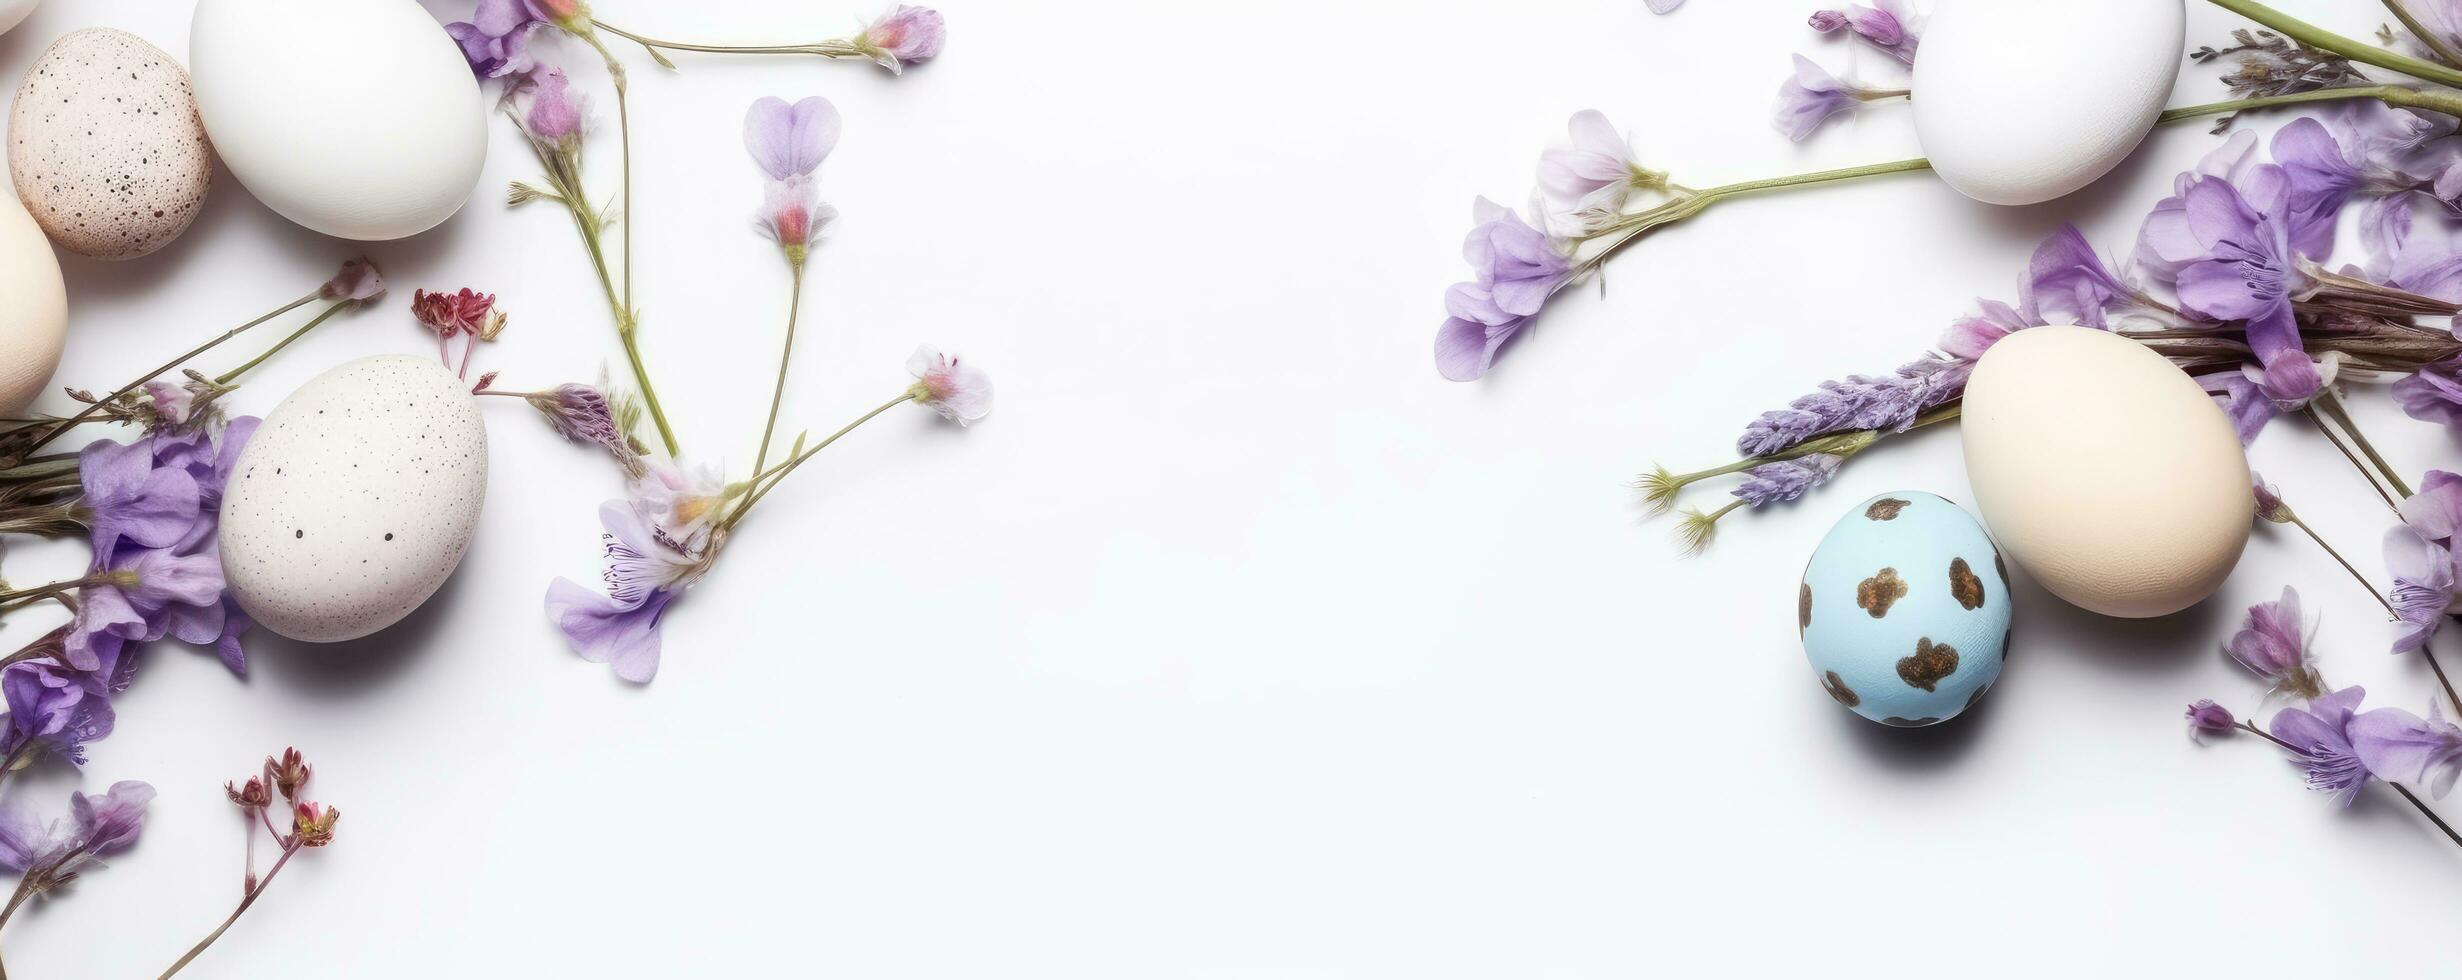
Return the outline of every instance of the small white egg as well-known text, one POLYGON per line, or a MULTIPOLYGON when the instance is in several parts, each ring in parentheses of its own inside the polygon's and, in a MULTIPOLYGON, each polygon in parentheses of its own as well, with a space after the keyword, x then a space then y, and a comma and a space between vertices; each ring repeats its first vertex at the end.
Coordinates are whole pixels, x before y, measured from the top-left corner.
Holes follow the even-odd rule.
POLYGON ((1940 177, 1964 195, 1990 204, 2025 205, 2056 199, 2087 186, 2119 164, 2145 138, 2168 101, 2185 54, 2185 16, 2182 0, 2063 0, 2057 3, 2022 3, 2015 0, 1940 0, 1927 22, 1914 68, 1912 92, 1916 129, 1923 148, 1940 177))
POLYGON ((489 467, 485 423, 466 382, 428 358, 384 354, 347 363, 311 379, 270 413, 246 445, 228 484, 220 515, 219 546, 230 593, 258 624, 285 637, 310 642, 336 642, 361 637, 390 626, 423 604, 456 569, 473 537, 484 501, 489 467))

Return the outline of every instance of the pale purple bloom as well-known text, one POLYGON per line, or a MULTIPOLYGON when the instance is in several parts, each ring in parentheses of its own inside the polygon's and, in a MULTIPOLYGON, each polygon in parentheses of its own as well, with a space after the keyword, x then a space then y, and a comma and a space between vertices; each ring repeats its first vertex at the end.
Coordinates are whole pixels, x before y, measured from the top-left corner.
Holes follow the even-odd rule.
POLYGON ((1800 55, 1794 55, 1794 72, 1781 84, 1773 111, 1773 124, 1792 141, 1801 142, 1810 136, 1831 117, 1859 106, 1875 94, 1841 81, 1817 64, 1800 55))
POLYGON ((1991 300, 1978 300, 1982 312, 1955 320, 1939 341, 1940 350, 1951 357, 1968 362, 1979 360, 1989 348, 2008 335, 2017 331, 2045 324, 2039 316, 2028 315, 2004 303, 1991 300))
POLYGON ((533 136, 545 143, 555 144, 578 138, 583 128, 586 114, 583 96, 571 91, 568 78, 561 68, 549 68, 533 75, 524 89, 527 107, 524 113, 525 126, 533 136))
POLYGON ((2141 226, 2135 263, 2160 283, 2173 283, 2183 268, 2206 257, 2208 248, 2189 226, 2186 197, 2195 183, 2217 177, 2237 186, 2261 188, 2271 199, 2287 192, 2287 183, 2279 168, 2265 163, 2258 157, 2258 138, 2253 131, 2240 130, 2202 158, 2196 168, 2175 177, 2174 194, 2158 203, 2141 226))
POLYGON ((2390 393, 2406 414, 2416 419, 2438 423, 2454 429, 2462 429, 2462 360, 2449 360, 2428 366, 2390 385, 2390 393))
POLYGON ((1628 139, 1615 130, 1605 115, 1596 110, 1584 110, 1573 115, 1568 124, 1570 146, 1544 151, 1538 168, 1538 186, 1548 206, 1550 225, 1560 231, 1582 231, 1620 211, 1639 180, 1648 176, 1636 159, 1628 139))
POLYGON ((602 447, 630 470, 639 466, 631 442, 615 418, 613 410, 603 391, 594 385, 565 384, 526 396, 526 401, 539 411, 558 434, 574 443, 602 447))
POLYGON ((2060 317, 2100 329, 2109 329, 2107 313, 2147 312, 2169 320, 2169 312, 2150 301, 2139 288, 2110 269, 2075 225, 2067 224, 2041 244, 2032 255, 2022 289, 2037 319, 2060 317))
POLYGON ((197 392, 184 385, 166 381, 153 381, 146 384, 143 389, 147 396, 151 409, 167 425, 177 426, 187 422, 194 408, 197 392))
POLYGON ((2305 282, 2288 227, 2278 218, 2288 189, 2279 167, 2264 165, 2253 168, 2243 182, 2210 175, 2183 175, 2181 193, 2159 205, 2141 233, 2141 254, 2150 250, 2170 272, 2183 308, 2208 319, 2245 321, 2245 336, 2260 365, 2249 370, 2249 380, 2285 411, 2303 405, 2332 380, 2304 351, 2290 294, 2305 282))
POLYGON ((1767 463, 1747 471, 1746 479, 1731 493, 1753 507, 1795 500, 1831 479, 1843 463, 1843 457, 1828 453, 1816 453, 1799 459, 1767 463))
POLYGON ((2450 302, 2462 302, 2462 235, 2453 227, 2442 222, 2413 228, 2405 208, 2400 230, 2385 232, 2383 242, 2371 242, 2375 251, 2368 268, 2369 277, 2394 288, 2450 302))
POLYGON ((1904 0, 1875 0, 1876 7, 1851 4, 1841 10, 1821 10, 1812 15, 1808 23, 1817 31, 1830 34, 1840 30, 1851 30, 1854 35, 1905 64, 1913 65, 1919 41, 1920 21, 1904 0))
POLYGON ((607 501, 600 510, 606 561, 602 574, 607 592, 603 595, 562 577, 550 585, 545 608, 576 654, 593 663, 610 663, 621 680, 645 684, 655 676, 661 653, 660 625, 665 609, 707 571, 717 546, 708 527, 723 490, 698 484, 685 474, 662 463, 653 465, 651 475, 635 482, 633 499, 607 501))
POLYGON ((45 887, 67 880, 65 876, 97 857, 122 851, 135 843, 142 830, 147 807, 156 794, 148 783, 133 780, 116 782, 99 799, 80 792, 72 794, 69 817, 45 824, 12 807, 0 819, 0 867, 23 873, 41 869, 49 872, 45 887), (44 867, 65 858, 65 862, 55 867, 44 867))
POLYGON ((537 70, 538 63, 528 50, 536 31, 552 26, 523 0, 480 0, 471 21, 448 23, 444 29, 457 43, 475 72, 485 79, 524 74, 537 70))
POLYGON ((1446 378, 1464 382, 1482 377, 1492 366, 1501 348, 1520 331, 1571 273, 1572 264, 1563 246, 1524 221, 1521 216, 1483 197, 1476 200, 1473 210, 1474 228, 1465 239, 1463 251, 1474 272, 1474 281, 1453 284, 1445 294, 1449 318, 1441 327, 1434 346, 1437 365, 1446 378))
POLYGON ((370 259, 359 257, 344 262, 337 274, 320 288, 320 297, 329 302, 349 302, 360 305, 384 296, 386 287, 379 268, 370 259))
POLYGON ((1767 412, 1750 423, 1737 444, 1738 453, 1748 458, 1774 455, 1816 436, 1842 431, 1871 430, 1902 432, 1912 427, 1922 413, 1959 397, 1974 365, 1967 361, 1933 355, 1901 367, 1889 376, 1851 376, 1843 381, 1823 382, 1819 391, 1798 398, 1786 409, 1767 412))
POLYGON ((868 26, 857 45, 871 55, 875 61, 895 74, 902 73, 903 67, 921 63, 939 55, 945 42, 946 30, 943 15, 930 8, 900 4, 868 26))
POLYGON ((2455 571, 2450 551, 2407 523, 2388 529, 2383 544, 2386 566, 2395 583, 2389 596, 2405 629, 2392 646, 2396 653, 2422 648, 2446 620, 2447 611, 2453 602, 2455 571))
POLYGON ((196 477, 183 467, 158 465, 156 450, 162 443, 161 436, 147 436, 129 444, 103 439, 88 445, 79 455, 79 468, 93 551, 98 561, 109 557, 123 539, 145 548, 168 548, 188 538, 207 517, 201 510, 201 496, 196 477))
POLYGON ((2307 709, 2287 708, 2276 714, 2269 726, 2274 735, 2288 745, 2295 754, 2292 762, 2304 771, 2309 788, 2333 794, 2336 801, 2347 806, 2369 779, 2369 767, 2358 757, 2349 733, 2355 712, 2365 695, 2364 688, 2353 686, 2312 700, 2307 709))
POLYGON ((771 180, 784 181, 813 174, 833 150, 842 132, 842 118, 831 102, 818 96, 805 98, 791 106, 777 97, 764 97, 752 103, 744 122, 744 140, 748 153, 771 180))
POLYGON ((9 757, 33 745, 78 765, 85 764, 84 745, 107 736, 114 727, 115 713, 107 699, 108 691, 91 676, 44 661, 22 661, 0 670, 0 693, 6 704, 5 732, 0 732, 0 757, 9 757))
POLYGON ((2439 708, 2432 699, 2426 719, 2397 708, 2380 708, 2359 715, 2348 728, 2352 744, 2372 775, 2388 781, 2424 786, 2437 799, 2445 798, 2462 772, 2462 729, 2442 718, 2439 708))
POLYGON ((2274 523, 2289 523, 2293 514, 2274 486, 2263 480, 2262 475, 2251 470, 2252 490, 2256 507, 2255 512, 2258 519, 2274 523))
POLYGON ((945 419, 966 426, 987 416, 992 407, 993 387, 987 375, 972 363, 953 355, 945 355, 934 346, 926 344, 917 348, 907 363, 907 369, 917 380, 910 390, 918 402, 933 409, 945 419))
POLYGON ((2407 203, 2402 214, 2386 214, 2388 198, 2431 188, 2434 175, 2413 173, 2412 168, 2444 165, 2420 148, 2451 132, 2451 127, 2406 110, 2392 108, 2374 100, 2354 100, 2322 120, 2303 117, 2284 126, 2272 140, 2272 152, 2289 182, 2285 217, 2301 254, 2320 259, 2332 250, 2339 213, 2354 196, 2371 200, 2368 220, 2372 240, 2383 240, 2388 223, 2408 223, 2407 203))
POLYGON ((2440 470, 2430 470, 2424 475, 2417 490, 2401 503, 2399 510, 2405 523, 2417 529, 2427 538, 2442 544, 2450 544, 2458 530, 2462 530, 2462 475, 2440 470))
POLYGON ((787 250, 790 257, 799 255, 822 238, 839 214, 836 208, 818 199, 816 182, 812 178, 800 176, 786 180, 767 182, 763 204, 755 216, 755 228, 787 250))
POLYGON ((2194 735, 2228 736, 2237 731, 2237 722, 2231 712, 2208 699, 2198 701, 2190 705, 2185 714, 2194 735))
POLYGON ((2281 691, 2312 697, 2318 692, 2318 682, 2307 644, 2298 596, 2293 588, 2285 587, 2279 600, 2250 606, 2240 631, 2231 637, 2225 648, 2232 659, 2281 691))
POLYGON ((2243 446, 2251 444, 2269 422, 2280 414, 2276 405, 2259 386, 2248 380, 2244 369, 2198 376, 2195 380, 2206 390, 2217 395, 2243 446))

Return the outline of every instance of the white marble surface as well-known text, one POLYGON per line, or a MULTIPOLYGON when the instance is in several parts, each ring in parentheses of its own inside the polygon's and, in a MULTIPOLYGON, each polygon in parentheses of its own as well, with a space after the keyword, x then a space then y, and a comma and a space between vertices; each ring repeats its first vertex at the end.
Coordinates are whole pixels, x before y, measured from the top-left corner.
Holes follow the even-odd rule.
MULTIPOLYGON (((1968 498, 1955 437, 1931 434, 1876 449, 1809 505, 1731 521, 1709 556, 1683 561, 1622 485, 1648 465, 1720 462, 1739 425, 1826 377, 1898 364, 1978 295, 2007 297, 2032 245, 2066 219, 2111 251, 2213 137, 2176 126, 2103 184, 2057 205, 1995 211, 1920 176, 1723 207, 1616 262, 1606 297, 1572 296, 1482 385, 1439 381, 1428 354, 1473 193, 1518 200, 1538 151, 1576 108, 1600 107, 1681 180, 1712 182, 1899 157, 1913 148, 1902 106, 1794 148, 1764 118, 1790 50, 1844 56, 1799 26, 1810 4, 1708 0, 1656 19, 1637 0, 952 3, 947 58, 899 80, 859 65, 691 58, 672 76, 635 53, 644 339, 689 447, 743 470, 756 441, 787 277, 748 221, 760 189, 738 143, 742 108, 758 95, 829 95, 847 120, 822 186, 847 217, 818 261, 789 417, 829 428, 894 392, 919 340, 978 357, 1001 386, 994 418, 963 434, 916 411, 885 418, 799 477, 669 621, 666 668, 646 691, 568 655, 540 612, 550 578, 591 576, 610 469, 506 404, 492 406, 493 488, 471 559, 428 609, 378 638, 335 649, 259 640, 244 684, 201 653, 154 650, 81 785, 143 777, 162 789, 143 844, 0 934, 12 976, 151 976, 237 899, 242 829, 219 787, 286 743, 310 752, 341 840, 298 861, 193 976, 1612 977, 1733 973, 2132 975, 2217 963, 2243 976, 2438 970, 2462 895, 2462 856, 2389 795, 2335 811, 2262 745, 2192 746, 2178 716, 2193 697, 2251 704, 2257 690, 2216 652, 2243 606, 2295 583, 2319 613, 2328 674, 2418 708, 2430 690, 2425 665, 2381 653, 2391 630, 2307 544, 2266 530, 2219 599, 2162 622, 2124 624, 2071 611, 2024 583, 2010 672, 1975 714, 1937 731, 1885 731, 1832 705, 1804 664, 1791 623, 1796 571, 1837 512, 1871 493, 1908 487, 1968 498)), ((337 322, 273 362, 236 403, 261 412, 320 370, 365 354, 428 349, 405 309, 412 286, 496 290, 515 322, 485 363, 519 386, 593 377, 616 347, 565 220, 497 203, 533 166, 500 124, 480 200, 436 233, 373 250, 398 288, 382 310, 337 322)), ((68 263, 75 322, 62 380, 95 388, 299 293, 351 249, 291 227, 224 178, 187 236, 141 263, 68 263)), ((2370 567, 2386 515, 2324 442, 2283 425, 2253 453, 2304 514, 2370 567)), ((845 34, 869 3, 602 1, 607 19, 645 31, 744 40, 845 34)), ((111 24, 184 51, 186 2, 56 0, 0 40, 0 77, 13 79, 51 36, 111 24)), ((2454 442, 2365 394, 2357 410, 2406 468, 2462 464, 2454 442)), ((2352 34, 2376 28, 2373 3, 2284 0, 2352 34)), ((73 548, 13 551, 12 581, 72 570, 73 548)), ((51 808, 78 777, 47 767, 9 791, 51 808)), ((2190 43, 2215 43, 2234 22, 2197 4, 2190 43)), ((2211 72, 2189 70, 2175 103, 2214 97, 2211 72)))

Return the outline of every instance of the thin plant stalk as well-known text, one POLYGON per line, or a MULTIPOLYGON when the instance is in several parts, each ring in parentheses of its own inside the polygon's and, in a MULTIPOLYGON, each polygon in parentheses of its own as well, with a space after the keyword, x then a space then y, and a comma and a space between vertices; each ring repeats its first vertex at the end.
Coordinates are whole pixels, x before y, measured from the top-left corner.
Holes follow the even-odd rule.
POLYGON ((747 481, 748 495, 724 520, 720 530, 731 531, 766 494, 773 490, 805 462, 838 440, 874 418, 904 403, 915 399, 917 394, 909 390, 861 416, 804 451, 784 461, 771 470, 757 472, 747 481))
POLYGON ((805 268, 802 262, 793 263, 790 309, 772 400, 764 427, 756 459, 755 472, 759 473, 767 467, 767 459, 788 378, 799 318, 805 268))
POLYGON ((593 25, 641 45, 668 67, 675 67, 660 54, 661 49, 705 53, 786 55, 803 54, 833 59, 868 58, 868 54, 849 42, 836 40, 794 45, 712 45, 662 40, 631 32, 594 18, 593 25))
POLYGON ((303 846, 294 841, 285 845, 284 850, 262 878, 246 892, 236 908, 222 923, 161 974, 159 978, 168 978, 178 973, 196 959, 228 930, 254 903, 264 892, 287 863, 303 846))
POLYGON ((2450 67, 2462 68, 2462 52, 2457 52, 2447 43, 2433 32, 2426 29, 2407 8, 2406 0, 2383 0, 2385 6, 2407 30, 2433 53, 2437 60, 2450 67))
POLYGON ((25 449, 29 455, 91 417, 105 406, 134 391, 155 378, 259 325, 313 302, 321 296, 321 291, 314 291, 271 312, 247 322, 203 343, 89 405, 75 415, 59 422, 25 449))
POLYGON ((2390 600, 2382 593, 2334 547, 2328 543, 2309 525, 2295 514, 2289 514, 2288 521, 2309 537, 2314 543, 2331 557, 2359 583, 2372 599, 2379 602, 2387 611, 2391 620, 2399 618, 2390 600))
POLYGON ((2314 403, 2342 429, 2376 468, 2398 499, 2408 499, 2414 493, 2395 468, 2391 466, 2357 427, 2351 417, 2330 390, 2320 394, 2314 403))
POLYGON ((348 301, 334 303, 302 326, 250 360, 229 371, 223 373, 214 379, 215 385, 227 385, 242 375, 256 367, 322 324, 349 305, 348 301))
POLYGON ((2303 411, 2318 430, 2352 465, 2392 512, 2399 518, 2399 503, 2379 481, 2379 475, 2360 459, 2325 420, 2313 406, 2303 411))

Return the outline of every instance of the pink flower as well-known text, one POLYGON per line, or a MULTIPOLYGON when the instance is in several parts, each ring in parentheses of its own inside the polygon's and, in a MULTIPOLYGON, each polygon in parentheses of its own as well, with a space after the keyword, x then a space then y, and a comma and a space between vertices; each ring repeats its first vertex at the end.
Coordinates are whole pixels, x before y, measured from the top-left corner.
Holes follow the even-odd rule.
POLYGON ((932 408, 946 419, 964 426, 986 417, 991 409, 993 389, 987 375, 970 363, 962 363, 958 357, 945 355, 935 347, 927 344, 920 347, 910 357, 907 368, 918 380, 909 390, 916 401, 932 408))
POLYGON ((769 182, 762 208, 756 215, 756 227, 783 247, 791 259, 799 263, 809 246, 823 237, 827 227, 839 214, 835 208, 819 200, 810 178, 799 177, 790 180, 769 182))
POLYGON ((930 8, 901 4, 870 25, 856 42, 857 46, 884 67, 895 73, 901 73, 904 66, 921 63, 938 55, 945 41, 946 31, 942 14, 930 8))
POLYGON ((144 387, 153 409, 163 422, 174 427, 188 422, 197 394, 183 385, 165 381, 148 382, 144 387))
POLYGON ((533 76, 522 88, 529 107, 524 114, 525 126, 533 137, 543 143, 555 145, 578 139, 585 122, 585 99, 570 91, 568 76, 559 68, 550 68, 533 76))
POLYGON ((320 288, 320 296, 327 301, 361 304, 371 302, 383 296, 386 288, 379 269, 371 260, 361 257, 345 261, 337 274, 320 288))
POLYGON ((415 290, 412 311, 418 322, 439 334, 441 339, 463 334, 478 334, 486 325, 496 297, 492 294, 479 294, 467 287, 452 294, 415 290))

